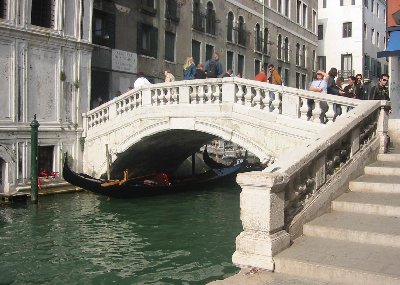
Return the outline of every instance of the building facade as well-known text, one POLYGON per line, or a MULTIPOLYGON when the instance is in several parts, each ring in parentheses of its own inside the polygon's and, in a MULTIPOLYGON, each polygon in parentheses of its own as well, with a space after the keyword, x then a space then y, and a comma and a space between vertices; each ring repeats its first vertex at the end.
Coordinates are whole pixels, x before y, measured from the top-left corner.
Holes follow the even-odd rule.
POLYGON ((316 70, 317 36, 317 0, 221 0, 217 1, 203 0, 143 0, 139 1, 117 0, 95 0, 94 4, 92 33, 94 48, 92 62, 92 107, 96 106, 98 101, 103 102, 109 100, 119 91, 123 93, 132 85, 139 71, 144 72, 146 77, 154 83, 164 81, 164 69, 170 69, 177 80, 182 80, 182 66, 187 56, 193 56, 195 64, 202 63, 211 58, 213 52, 219 53, 224 72, 231 67, 235 73, 239 73, 245 78, 252 79, 265 64, 274 64, 281 74, 285 85, 305 89, 311 79, 312 72, 316 70))
POLYGON ((30 178, 30 136, 30 124, 36 114, 39 125, 39 154, 38 161, 39 169, 57 173, 61 167, 62 153, 68 151, 75 157, 79 157, 82 120, 81 114, 89 109, 91 50, 91 22, 92 0, 1 0, 0 5, 0 59, 1 63, 0 90, 0 155, 1 177, 0 192, 12 192, 28 183, 30 178))
POLYGON ((317 60, 318 68, 329 71, 330 68, 334 67, 338 69, 338 75, 346 78, 351 75, 362 74, 366 83, 373 82, 372 84, 376 82, 379 75, 388 72, 388 65, 386 60, 377 58, 377 52, 381 51, 385 48, 386 42, 386 0, 319 0, 318 19, 318 56, 317 60))

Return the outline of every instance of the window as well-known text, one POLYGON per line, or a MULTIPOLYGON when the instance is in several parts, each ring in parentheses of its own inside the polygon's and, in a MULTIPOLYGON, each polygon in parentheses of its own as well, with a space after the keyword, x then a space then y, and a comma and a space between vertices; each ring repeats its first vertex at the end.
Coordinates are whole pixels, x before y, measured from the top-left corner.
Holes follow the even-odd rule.
POLYGON ((302 89, 306 89, 306 74, 301 74, 301 87, 302 89))
POLYGON ((227 41, 232 42, 233 42, 233 26, 234 16, 232 12, 229 12, 228 15, 227 33, 227 41))
POLYGON ((340 6, 355 5, 355 0, 340 0, 340 6))
POLYGON ((301 4, 302 4, 300 0, 297 0, 296 7, 296 21, 299 25, 300 24, 301 14, 301 4))
POLYGON ((237 26, 238 34, 238 44, 244 46, 246 46, 246 34, 244 20, 242 16, 241 15, 238 19, 238 28, 237 26))
POLYGON ((300 52, 300 45, 298 42, 296 45, 296 66, 299 66, 300 64, 300 55, 301 57, 300 52))
POLYGON ((282 59, 282 36, 280 35, 278 35, 278 42, 277 47, 278 51, 277 49, 278 55, 278 59, 282 59))
POLYGON ((157 11, 156 12, 154 0, 141 0, 140 7, 140 12, 150 15, 155 16, 157 11))
POLYGON ((374 13, 374 0, 371 0, 371 12, 374 13))
POLYGON ((298 72, 296 72, 296 88, 299 89, 300 89, 300 84, 301 86, 300 79, 300 73, 298 72))
POLYGON ((38 146, 38 170, 54 171, 54 162, 53 164, 54 158, 54 146, 38 146))
POLYGON ((305 68, 306 66, 306 47, 307 46, 303 45, 301 51, 301 66, 305 68))
POLYGON ((367 9, 368 8, 368 4, 369 0, 364 0, 364 5, 367 9))
POLYGON ((318 56, 317 59, 317 69, 323 70, 326 71, 326 56, 318 56))
POLYGON ((232 51, 227 51, 226 58, 227 59, 226 62, 226 69, 233 69, 233 57, 234 55, 232 51))
POLYGON ((93 8, 93 20, 92 18, 93 23, 92 40, 94 44, 105 46, 110 48, 114 48, 115 44, 115 15, 99 10, 93 8))
POLYGON ((32 0, 31 19, 31 24, 37 26, 48 28, 54 28, 55 24, 55 0, 32 0))
POLYGON ((305 4, 303 4, 302 17, 302 25, 307 28, 308 26, 307 15, 308 17, 307 12, 307 5, 305 4))
POLYGON ((289 13, 290 9, 290 0, 285 0, 284 13, 285 16, 288 17, 291 15, 289 13))
POLYGON ((289 69, 286 69, 285 67, 284 72, 284 77, 283 75, 284 80, 284 84, 285 86, 289 86, 289 74, 290 76, 289 71, 289 69))
POLYGON ((172 62, 176 61, 175 60, 175 33, 165 32, 165 60, 172 62))
POLYGON ((343 23, 343 38, 352 37, 352 22, 346 22, 348 23, 343 23))
POLYGON ((268 28, 265 28, 264 31, 264 45, 263 50, 265 54, 269 54, 269 32, 268 28))
POLYGON ((214 46, 207 44, 206 45, 206 60, 210 60, 211 59, 214 52, 214 46))
POLYGON ((257 75, 260 71, 261 66, 261 62, 259 60, 255 60, 254 69, 254 75, 257 75))
POLYGON ((282 0, 277 0, 277 11, 280 13, 282 13, 282 0))
POLYGON ((323 25, 318 25, 318 40, 323 40, 323 25))
POLYGON ((284 43, 284 61, 289 62, 289 41, 287 37, 286 36, 284 43))
POLYGON ((201 9, 200 0, 194 0, 193 3, 193 29, 204 32, 203 19, 203 18, 201 14, 201 9))
POLYGON ((4 18, 3 19, 7 18, 7 0, 0 0, 0 18, 4 18))
POLYGON ((255 31, 255 50, 261 52, 262 50, 262 40, 261 36, 260 25, 258 24, 256 24, 255 31))
POLYGON ((142 24, 138 24, 138 50, 139 54, 157 58, 158 44, 158 29, 148 25, 142 24))
POLYGON ((352 75, 352 54, 342 54, 341 57, 341 69, 343 72, 342 76, 346 78, 351 75, 352 75))
POLYGON ((366 23, 364 23, 363 28, 364 39, 367 39, 367 28, 366 23))
POLYGON ((312 70, 314 71, 318 70, 316 68, 316 52, 314 49, 312 52, 312 70))
POLYGON ((378 31, 376 34, 376 45, 379 47, 380 46, 379 41, 380 43, 380 34, 378 31))
POLYGON ((327 0, 323 0, 322 3, 323 8, 327 8, 327 0))
POLYGON ((375 31, 373 27, 371 30, 371 43, 374 44, 375 40, 375 31))
POLYGON ((194 60, 194 62, 198 64, 201 60, 200 55, 201 43, 195 40, 192 40, 192 56, 194 60))
POLYGON ((214 35, 216 34, 216 16, 214 8, 212 2, 208 2, 207 4, 206 21, 206 33, 214 35))
POLYGON ((312 12, 312 32, 316 33, 317 32, 316 28, 317 24, 317 13, 314 9, 312 12))
POLYGON ((177 22, 179 21, 178 12, 178 8, 177 1, 175 0, 167 0, 166 3, 166 7, 165 14, 166 18, 177 22))
POLYGON ((379 3, 376 3, 376 12, 378 19, 379 17, 379 3))
POLYGON ((243 77, 244 69, 244 56, 239 54, 238 55, 237 70, 236 74, 237 73, 240 73, 243 77))

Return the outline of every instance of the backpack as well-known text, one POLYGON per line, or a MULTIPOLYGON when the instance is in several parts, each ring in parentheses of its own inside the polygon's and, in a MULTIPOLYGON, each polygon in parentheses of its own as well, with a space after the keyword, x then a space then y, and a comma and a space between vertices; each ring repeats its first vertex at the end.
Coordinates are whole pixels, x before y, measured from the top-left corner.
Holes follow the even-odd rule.
POLYGON ((217 69, 216 62, 214 61, 210 61, 208 66, 207 75, 208 78, 216 78, 217 76, 217 69))

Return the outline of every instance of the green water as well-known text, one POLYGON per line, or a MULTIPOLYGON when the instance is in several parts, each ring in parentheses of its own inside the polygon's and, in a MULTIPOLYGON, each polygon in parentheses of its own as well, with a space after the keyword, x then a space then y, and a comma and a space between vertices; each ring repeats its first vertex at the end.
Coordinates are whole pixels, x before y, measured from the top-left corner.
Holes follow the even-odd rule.
POLYGON ((39 197, 38 207, 29 203, 18 206, 0 206, 0 284, 165 284, 205 284, 211 281, 228 277, 239 271, 231 262, 231 256, 235 249, 235 238, 241 230, 239 214, 239 186, 232 184, 200 191, 131 200, 118 200, 92 194, 86 192, 39 197))

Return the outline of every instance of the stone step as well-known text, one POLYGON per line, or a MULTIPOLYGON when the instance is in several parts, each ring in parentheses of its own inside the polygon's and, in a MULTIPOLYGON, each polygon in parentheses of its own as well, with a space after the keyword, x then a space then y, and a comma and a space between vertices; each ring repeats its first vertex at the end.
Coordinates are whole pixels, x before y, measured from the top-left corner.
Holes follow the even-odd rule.
POLYGON ((374 175, 379 175, 396 176, 400 176, 400 161, 377 161, 365 167, 364 172, 365 174, 374 175))
POLYGON ((346 212, 341 212, 333 211, 333 212, 325 214, 303 226, 303 234, 309 236, 334 239, 367 244, 373 244, 387 246, 400 247, 400 231, 399 218, 395 217, 375 215, 370 215, 346 212))
POLYGON ((336 211, 340 211, 358 213, 370 214, 387 216, 400 217, 400 194, 384 193, 360 192, 350 192, 342 195, 332 202, 332 210, 336 211))
POLYGON ((317 278, 321 280, 336 282, 343 284, 360 285, 400 285, 400 248, 364 244, 330 239, 302 236, 294 241, 292 246, 274 257, 276 272, 291 274, 308 278, 317 278))
POLYGON ((398 153, 386 153, 384 154, 378 154, 377 159, 379 161, 400 161, 400 154, 398 153))
POLYGON ((392 193, 400 193, 400 176, 375 175, 363 175, 354 180, 349 182, 349 188, 351 191, 362 192, 369 192, 392 193))

